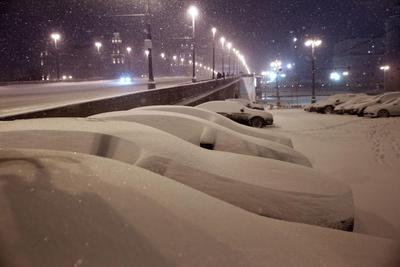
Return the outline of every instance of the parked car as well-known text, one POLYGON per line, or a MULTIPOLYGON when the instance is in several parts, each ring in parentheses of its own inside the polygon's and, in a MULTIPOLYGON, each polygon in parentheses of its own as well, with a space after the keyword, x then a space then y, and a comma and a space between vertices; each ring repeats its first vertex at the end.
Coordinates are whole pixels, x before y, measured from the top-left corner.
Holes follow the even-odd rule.
POLYGON ((400 98, 394 98, 384 103, 371 106, 367 107, 364 112, 364 116, 376 118, 377 117, 382 118, 386 118, 392 116, 400 116, 400 98))
POLYGON ((364 112, 368 107, 373 106, 379 104, 381 104, 393 99, 398 98, 400 97, 400 92, 388 92, 390 93, 385 93, 372 98, 368 101, 354 106, 352 110, 351 109, 351 114, 356 114, 361 117, 364 116, 364 112))
POLYGON ((196 106, 200 108, 212 111, 227 117, 239 123, 245 124, 257 128, 261 128, 267 125, 272 125, 274 121, 272 114, 265 111, 257 110, 245 107, 245 106, 239 103, 230 101, 212 101, 196 106))
POLYGON ((267 131, 262 130, 244 126, 233 121, 221 115, 211 111, 194 107, 181 106, 165 105, 159 106, 149 106, 137 108, 134 110, 154 110, 184 114, 207 120, 242 134, 259 138, 279 143, 287 146, 293 148, 293 144, 290 138, 284 136, 273 132, 267 131))
POLYGON ((252 101, 245 99, 228 99, 225 101, 230 101, 239 103, 249 108, 259 110, 265 110, 265 107, 261 104, 258 103, 254 101, 252 101))
POLYGON ((319 112, 320 113, 330 114, 334 112, 335 107, 346 102, 351 99, 357 96, 357 94, 339 94, 331 96, 330 97, 322 101, 321 101, 315 105, 315 111, 319 112))
POLYGON ((372 97, 365 94, 359 94, 354 98, 346 102, 335 107, 334 113, 339 114, 348 114, 354 105, 360 104, 365 102, 369 101, 372 97))
POLYGON ((89 118, 111 121, 121 121, 138 123, 152 127, 168 133, 188 142, 206 149, 269 158, 277 160, 284 161, 309 167, 312 167, 311 163, 304 155, 290 147, 268 140, 258 138, 237 132, 210 121, 189 115, 163 111, 143 110, 134 109, 127 111, 104 113, 89 118))

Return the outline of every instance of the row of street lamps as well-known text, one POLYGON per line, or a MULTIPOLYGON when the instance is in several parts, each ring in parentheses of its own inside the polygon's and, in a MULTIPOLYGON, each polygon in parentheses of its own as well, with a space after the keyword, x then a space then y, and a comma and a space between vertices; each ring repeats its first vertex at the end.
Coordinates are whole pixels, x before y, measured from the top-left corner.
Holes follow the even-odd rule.
MULTIPOLYGON (((228 64, 228 76, 232 74, 231 65, 231 50, 234 54, 234 74, 236 67, 239 73, 239 64, 240 62, 249 75, 250 74, 250 70, 243 55, 237 49, 233 47, 232 43, 226 41, 225 37, 221 37, 219 40, 221 44, 222 52, 222 74, 225 78, 225 50, 227 50, 229 63, 228 64)), ((200 13, 196 6, 190 6, 187 11, 192 20, 192 59, 190 60, 192 65, 192 81, 194 84, 197 80, 196 71, 196 67, 204 64, 198 64, 196 60, 196 21, 200 13)), ((151 31, 150 22, 148 21, 146 25, 147 36, 145 42, 145 53, 148 59, 149 67, 149 84, 154 88, 155 83, 152 62, 152 56, 151 31)), ((208 69, 212 72, 212 79, 215 79, 218 72, 216 70, 216 38, 217 30, 215 27, 211 29, 213 42, 212 68, 208 67, 205 68, 208 69)), ((54 42, 56 53, 57 63, 56 61, 57 69, 57 77, 60 81, 60 67, 58 47, 62 36, 58 33, 52 33, 51 36, 54 42)), ((99 55, 103 46, 102 42, 96 41, 94 45, 99 55)), ((146 14, 149 19, 149 3, 147 4, 146 14)), ((126 47, 129 56, 132 51, 132 47, 126 47)), ((165 60, 165 53, 161 53, 161 57, 165 60)), ((174 56, 174 61, 176 61, 176 56, 174 56)))

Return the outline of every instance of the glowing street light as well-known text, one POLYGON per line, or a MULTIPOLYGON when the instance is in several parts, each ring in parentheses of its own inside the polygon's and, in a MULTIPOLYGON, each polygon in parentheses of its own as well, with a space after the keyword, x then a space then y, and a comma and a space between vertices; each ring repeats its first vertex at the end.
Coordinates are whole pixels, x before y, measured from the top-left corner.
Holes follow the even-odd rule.
POLYGON ((146 57, 149 57, 150 55, 150 51, 146 49, 145 52, 146 57))
POLYGON ((161 55, 160 55, 162 59, 165 59, 166 57, 165 53, 161 53, 161 55))
POLYGON ((213 45, 212 46, 213 51, 212 53, 213 57, 212 55, 213 64, 212 69, 213 67, 212 79, 215 79, 215 52, 216 48, 215 39, 217 31, 218 30, 214 27, 211 29, 212 35, 213 40, 212 38, 213 45))
POLYGON ((225 37, 221 37, 220 40, 221 45, 222 49, 222 74, 225 79, 225 75, 224 66, 225 68, 224 64, 225 66, 224 57, 224 52, 225 44, 226 40, 225 37))
POLYGON ((126 50, 128 54, 128 72, 132 72, 132 63, 131 54, 133 49, 131 49, 133 48, 128 46, 126 49, 126 50))
POLYGON ((337 72, 332 72, 330 75, 330 79, 336 82, 340 81, 341 79, 341 75, 337 72))
POLYGON ((196 35, 195 33, 196 19, 199 15, 199 11, 197 7, 195 6, 190 6, 188 10, 188 14, 191 16, 192 20, 192 62, 193 60, 192 67, 192 82, 194 83, 197 81, 196 76, 196 70, 195 66, 196 58, 196 35))
POLYGON ((381 66, 380 69, 381 70, 385 72, 389 70, 390 70, 390 66, 388 65, 383 65, 385 66, 381 66))
POLYGON ((271 63, 270 65, 274 71, 275 75, 274 75, 276 83, 277 101, 277 107, 280 108, 281 106, 280 96, 279 83, 279 77, 282 76, 278 74, 282 71, 282 61, 278 60, 276 60, 272 62, 271 63))
POLYGON ((50 37, 53 39, 55 48, 56 60, 56 66, 57 80, 60 80, 60 57, 58 49, 58 44, 61 39, 61 35, 58 33, 52 33, 50 37))
POLYGON ((311 47, 312 49, 312 98, 311 102, 314 103, 316 102, 316 85, 315 80, 316 70, 315 61, 316 63, 315 53, 315 49, 320 46, 322 45, 322 41, 319 39, 310 39, 305 42, 305 46, 307 47, 311 47))
POLYGON ((58 43, 61 39, 61 35, 58 33, 52 33, 51 35, 51 39, 53 39, 55 46, 56 49, 58 49, 58 43))
POLYGON ((228 72, 228 76, 232 75, 231 74, 231 55, 232 43, 229 42, 227 45, 228 51, 228 69, 229 67, 228 72))
POLYGON ((100 42, 95 42, 95 46, 97 50, 98 53, 100 53, 100 50, 102 46, 102 43, 100 42))
POLYGON ((384 65, 380 67, 380 70, 384 71, 383 72, 384 77, 383 77, 384 79, 383 84, 384 86, 384 90, 386 90, 386 84, 385 86, 386 77, 386 73, 390 70, 390 66, 388 65, 384 65))

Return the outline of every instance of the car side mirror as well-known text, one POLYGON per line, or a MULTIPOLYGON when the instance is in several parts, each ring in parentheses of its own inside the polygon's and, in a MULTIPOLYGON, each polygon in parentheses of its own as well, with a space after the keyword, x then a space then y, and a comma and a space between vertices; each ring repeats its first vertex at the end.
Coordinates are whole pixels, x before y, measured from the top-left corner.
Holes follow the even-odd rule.
POLYGON ((239 110, 242 112, 240 113, 244 113, 244 109, 239 110))

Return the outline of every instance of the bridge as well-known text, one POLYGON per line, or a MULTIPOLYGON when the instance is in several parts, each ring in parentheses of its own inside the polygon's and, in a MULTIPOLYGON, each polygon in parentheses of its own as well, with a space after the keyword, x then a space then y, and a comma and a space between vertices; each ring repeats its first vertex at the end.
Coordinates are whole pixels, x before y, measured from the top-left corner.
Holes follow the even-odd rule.
POLYGON ((253 99, 255 94, 252 77, 235 76, 224 79, 202 81, 192 84, 189 77, 166 77, 158 79, 157 89, 148 90, 146 79, 136 79, 128 82, 117 80, 49 83, 39 83, 11 84, 0 86, 0 120, 9 120, 54 117, 84 117, 100 113, 125 110, 148 105, 189 105, 193 106, 207 101, 241 97, 253 99))

